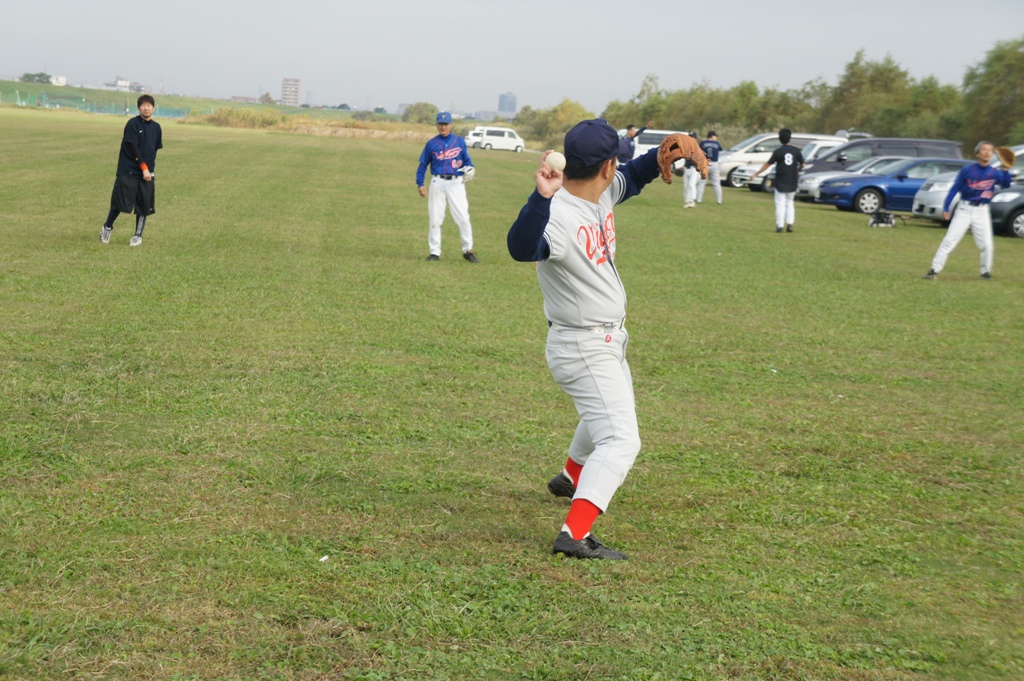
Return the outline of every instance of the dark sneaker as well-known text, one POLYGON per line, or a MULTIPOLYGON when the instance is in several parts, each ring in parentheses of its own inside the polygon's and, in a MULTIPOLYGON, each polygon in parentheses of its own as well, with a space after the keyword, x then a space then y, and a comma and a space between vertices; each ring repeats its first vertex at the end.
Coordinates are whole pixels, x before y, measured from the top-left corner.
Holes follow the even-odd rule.
POLYGON ((783 228, 782 227, 778 227, 775 229, 775 233, 781 233, 783 232, 783 228))
POLYGON ((552 551, 553 554, 563 554, 568 557, 584 559, 629 560, 624 553, 612 550, 605 546, 592 534, 579 541, 573 539, 568 532, 562 531, 556 538, 552 551))
POLYGON ((563 473, 559 473, 551 479, 547 485, 550 493, 557 497, 562 497, 571 498, 575 495, 576 487, 568 477, 563 473))
POLYGON ((924 275, 923 279, 931 280, 936 278, 937 274, 934 270, 929 270, 929 272, 925 275, 924 275))
POLYGON ((463 254, 464 259, 471 263, 478 263, 480 262, 472 251, 468 251, 463 254))
POLYGON ((440 259, 439 255, 431 254, 425 259, 428 261, 439 261, 440 259))
POLYGON ((984 279, 992 279, 992 276, 990 272, 985 272, 980 275, 984 279))
POLYGON ((793 225, 787 225, 786 230, 786 232, 793 232, 793 225))

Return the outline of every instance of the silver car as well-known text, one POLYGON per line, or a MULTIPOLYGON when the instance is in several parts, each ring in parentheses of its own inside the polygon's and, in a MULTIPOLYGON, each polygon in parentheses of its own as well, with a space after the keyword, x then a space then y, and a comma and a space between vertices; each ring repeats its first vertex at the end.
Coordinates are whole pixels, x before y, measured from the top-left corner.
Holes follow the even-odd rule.
POLYGON ((900 160, 906 157, 894 156, 879 156, 865 159, 851 166, 843 171, 826 171, 814 173, 807 173, 800 176, 795 198, 799 200, 813 202, 819 195, 819 189, 822 182, 844 175, 870 173, 872 168, 876 168, 891 161, 900 160))
MULTIPOLYGON (((942 210, 946 198, 955 181, 958 173, 944 173, 930 178, 925 182, 914 196, 912 214, 917 217, 943 222, 942 210)), ((1011 173, 1015 172, 1019 174, 1024 166, 1024 144, 1011 147, 1018 158, 1011 173)), ((993 167, 1001 167, 998 157, 993 156, 992 163, 993 167)), ((958 204, 959 194, 954 197, 950 206, 951 210, 958 204)))

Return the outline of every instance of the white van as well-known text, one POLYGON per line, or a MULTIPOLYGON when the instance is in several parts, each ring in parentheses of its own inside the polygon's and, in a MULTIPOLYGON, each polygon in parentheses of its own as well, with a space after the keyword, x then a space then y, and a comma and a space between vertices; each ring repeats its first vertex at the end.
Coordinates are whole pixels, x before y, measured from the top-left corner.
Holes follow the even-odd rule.
POLYGON ((466 137, 467 146, 475 148, 508 150, 521 153, 525 147, 525 142, 513 129, 498 127, 478 127, 469 132, 466 137))
MULTIPOLYGON (((781 145, 777 132, 759 134, 749 138, 721 152, 719 158, 719 173, 724 185, 736 188, 743 187, 743 181, 733 175, 733 171, 747 164, 756 164, 763 165, 770 158, 773 151, 781 145)), ((799 148, 805 147, 809 142, 819 140, 826 140, 837 141, 840 145, 845 143, 849 140, 839 136, 802 133, 793 132, 790 144, 799 148)))

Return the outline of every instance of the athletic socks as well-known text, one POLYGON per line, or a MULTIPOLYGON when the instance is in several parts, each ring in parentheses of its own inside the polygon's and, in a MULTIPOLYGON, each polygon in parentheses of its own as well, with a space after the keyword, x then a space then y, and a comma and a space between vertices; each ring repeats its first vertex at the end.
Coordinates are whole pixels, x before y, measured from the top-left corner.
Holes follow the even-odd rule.
POLYGON ((567 458, 567 461, 562 473, 572 481, 574 487, 579 485, 579 480, 583 467, 582 465, 577 463, 570 458, 567 458))
POLYGON ((107 218, 103 225, 106 227, 112 229, 114 222, 121 213, 117 210, 112 209, 109 213, 107 218))
POLYGON ((137 222, 135 236, 141 238, 142 236, 146 221, 146 215, 137 215, 137 222))
POLYGON ((600 509, 591 502, 585 499, 575 499, 571 504, 569 512, 562 530, 570 533, 574 540, 581 540, 589 534, 592 526, 601 513, 600 509))

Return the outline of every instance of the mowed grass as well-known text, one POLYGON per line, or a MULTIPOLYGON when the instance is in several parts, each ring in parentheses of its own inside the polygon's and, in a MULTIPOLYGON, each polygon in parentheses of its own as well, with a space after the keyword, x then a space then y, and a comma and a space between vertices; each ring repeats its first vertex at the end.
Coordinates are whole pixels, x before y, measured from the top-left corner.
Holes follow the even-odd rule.
POLYGON ((995 280, 982 281, 970 237, 956 251, 938 281, 921 281, 943 232, 915 221, 893 230, 868 229, 866 217, 799 204, 795 234, 775 235, 770 198, 727 189, 724 205, 682 210, 681 183, 656 183, 617 211, 619 265, 629 293, 630 355, 644 446, 636 465, 595 532, 632 558, 625 564, 570 562, 548 553, 569 504, 548 494, 544 484, 561 466, 577 417, 543 363, 545 324, 534 268, 508 258, 504 234, 531 190, 537 155, 476 151, 478 179, 468 187, 480 266, 461 260, 455 226, 446 222, 442 262, 426 263, 426 205, 412 181, 422 144, 300 136, 166 124, 157 171, 157 207, 140 249, 128 248, 131 218, 122 216, 107 247, 96 238, 108 204, 123 119, 0 108, 0 677, 188 679, 1020 679, 1024 673, 1024 482, 1022 476, 1024 240, 996 239, 995 280))

